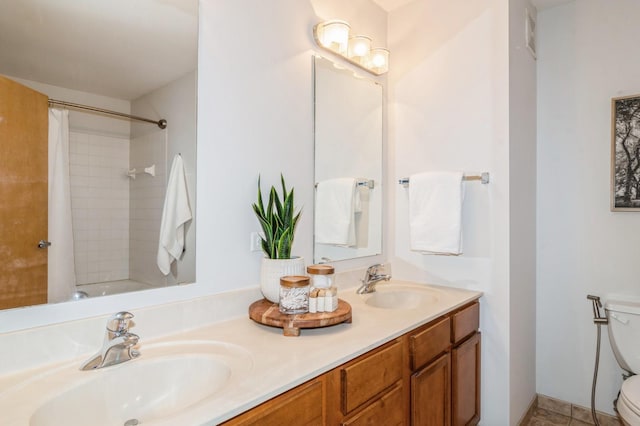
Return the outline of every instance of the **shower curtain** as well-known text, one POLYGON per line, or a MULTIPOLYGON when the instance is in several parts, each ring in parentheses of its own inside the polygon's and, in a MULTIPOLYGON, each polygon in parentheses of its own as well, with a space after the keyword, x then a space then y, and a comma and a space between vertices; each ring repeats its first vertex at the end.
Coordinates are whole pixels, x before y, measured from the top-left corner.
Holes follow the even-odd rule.
POLYGON ((48 187, 49 191, 48 204, 48 240, 52 243, 48 250, 48 302, 52 303, 70 300, 75 291, 76 279, 74 261, 74 254, 69 169, 69 129, 68 110, 62 110, 49 108, 49 156, 48 187))

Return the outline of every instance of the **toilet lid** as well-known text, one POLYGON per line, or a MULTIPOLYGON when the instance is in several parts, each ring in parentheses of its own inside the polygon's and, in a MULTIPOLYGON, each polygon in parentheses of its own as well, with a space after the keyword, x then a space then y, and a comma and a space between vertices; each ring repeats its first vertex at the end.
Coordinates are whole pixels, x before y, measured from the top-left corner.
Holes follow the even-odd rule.
POLYGON ((631 377, 623 382, 620 393, 626 405, 636 414, 640 416, 640 376, 636 375, 631 377))

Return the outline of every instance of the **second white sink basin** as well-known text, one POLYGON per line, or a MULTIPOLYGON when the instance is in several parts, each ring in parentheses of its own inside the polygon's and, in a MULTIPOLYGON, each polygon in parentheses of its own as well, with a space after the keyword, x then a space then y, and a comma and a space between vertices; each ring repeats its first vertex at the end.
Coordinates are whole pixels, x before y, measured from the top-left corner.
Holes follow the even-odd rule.
POLYGON ((67 426, 104 425, 142 425, 169 418, 219 394, 236 374, 250 370, 253 364, 250 354, 237 346, 211 341, 190 341, 178 343, 167 343, 140 347, 141 357, 115 366, 92 371, 79 371, 75 364, 41 376, 17 391, 17 398, 41 397, 39 401, 32 401, 31 413, 23 412, 30 426, 50 426, 63 424, 67 426))
POLYGON ((436 303, 439 299, 437 290, 432 289, 424 286, 396 285, 385 286, 382 284, 376 287, 376 292, 366 297, 365 304, 378 308, 389 309, 416 309, 428 303, 436 303))

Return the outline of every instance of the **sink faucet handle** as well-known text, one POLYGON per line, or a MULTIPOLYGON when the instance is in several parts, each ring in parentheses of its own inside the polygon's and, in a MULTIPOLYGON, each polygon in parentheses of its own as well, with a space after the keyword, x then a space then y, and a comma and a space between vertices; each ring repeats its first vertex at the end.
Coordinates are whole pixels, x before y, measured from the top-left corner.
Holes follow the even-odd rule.
POLYGON ((128 312, 118 312, 111 317, 108 321, 107 326, 107 330, 117 336, 127 333, 131 325, 131 319, 135 316, 128 312))
POLYGON ((379 269, 383 268, 384 266, 384 264, 376 264, 369 266, 366 272, 369 276, 375 275, 378 274, 379 269))

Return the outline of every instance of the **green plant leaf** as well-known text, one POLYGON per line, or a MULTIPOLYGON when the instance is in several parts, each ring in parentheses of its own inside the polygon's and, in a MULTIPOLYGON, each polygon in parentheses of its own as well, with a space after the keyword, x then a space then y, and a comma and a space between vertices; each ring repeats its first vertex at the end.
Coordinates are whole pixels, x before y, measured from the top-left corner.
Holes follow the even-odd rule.
POLYGON ((259 175, 258 182, 258 193, 256 203, 252 204, 253 209, 264 233, 264 237, 261 242, 262 249, 267 257, 271 258, 286 259, 290 258, 295 229, 301 214, 301 210, 295 213, 294 200, 294 191, 287 192, 287 189, 283 175, 281 174, 282 196, 278 194, 276 189, 272 186, 269 192, 269 198, 265 209, 261 188, 261 180, 259 175))

